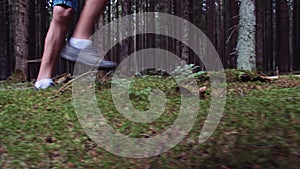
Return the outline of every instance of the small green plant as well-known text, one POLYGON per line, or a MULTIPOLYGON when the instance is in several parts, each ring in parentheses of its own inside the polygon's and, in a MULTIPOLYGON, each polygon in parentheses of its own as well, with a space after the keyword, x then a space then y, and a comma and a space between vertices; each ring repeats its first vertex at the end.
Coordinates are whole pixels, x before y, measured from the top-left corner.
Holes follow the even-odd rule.
POLYGON ((192 78, 197 78, 206 72, 204 71, 197 71, 198 68, 199 70, 199 66, 197 66, 193 64, 188 64, 190 65, 178 66, 177 66, 175 70, 170 73, 175 77, 179 79, 192 78))

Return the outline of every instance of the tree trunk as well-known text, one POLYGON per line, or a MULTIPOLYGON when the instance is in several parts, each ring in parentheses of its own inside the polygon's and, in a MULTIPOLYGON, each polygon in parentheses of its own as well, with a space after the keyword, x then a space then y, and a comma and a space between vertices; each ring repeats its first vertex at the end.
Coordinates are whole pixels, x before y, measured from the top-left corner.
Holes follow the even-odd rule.
POLYGON ((293 66, 293 70, 295 70, 300 71, 300 8, 300 1, 298 0, 294 0, 293 13, 293 47, 293 61, 294 65, 293 66))
MULTIPOLYGON (((33 1, 29 1, 29 14, 30 18, 29 23, 29 36, 30 34, 29 43, 29 54, 28 59, 31 60, 37 60, 41 58, 42 56, 44 46, 43 44, 46 36, 48 24, 49 14, 50 10, 48 10, 47 5, 48 7, 47 1, 37 1, 31 0, 33 1)), ((36 61, 38 62, 35 62, 29 63, 28 67, 28 71, 29 79, 33 79, 37 77, 39 69, 40 62, 36 61)))
POLYGON ((226 65, 225 50, 225 22, 224 5, 225 5, 223 1, 218 1, 218 10, 219 16, 218 23, 219 21, 217 32, 218 38, 218 50, 219 56, 224 66, 225 63, 226 65))
POLYGON ((228 31, 230 32, 226 40, 226 43, 228 47, 227 49, 228 53, 228 68, 236 68, 237 63, 237 53, 236 49, 238 36, 238 23, 239 25, 238 17, 237 17, 239 13, 239 6, 236 0, 227 0, 229 4, 229 24, 230 26, 228 31))
POLYGON ((273 0, 265 0, 265 6, 264 15, 265 19, 264 24, 264 30, 263 28, 264 34, 264 43, 263 50, 264 48, 263 59, 263 66, 265 71, 269 71, 274 69, 274 63, 273 65, 274 59, 274 53, 273 55, 274 44, 273 29, 274 31, 273 24, 273 0))
POLYGON ((206 17, 207 25, 207 35, 210 40, 215 47, 216 47, 216 11, 215 0, 208 0, 207 3, 207 13, 206 17))
POLYGON ((237 49, 238 54, 237 63, 237 67, 238 69, 247 70, 255 70, 256 68, 255 47, 255 37, 256 31, 255 27, 256 23, 255 8, 254 1, 250 0, 242 0, 240 5, 239 20, 239 31, 237 49))
MULTIPOLYGON (((147 37, 148 42, 147 43, 147 47, 151 48, 155 48, 155 35, 153 34, 148 34, 147 37)), ((156 0, 149 0, 148 5, 149 5, 148 10, 148 12, 155 12, 155 8, 156 0)), ((152 17, 150 18, 148 18, 148 22, 147 24, 151 23, 152 25, 151 24, 153 31, 155 27, 155 21, 154 19, 156 18, 152 17)))
MULTIPOLYGON (((206 1, 207 10, 206 11, 206 20, 207 24, 206 31, 207 37, 208 37, 210 41, 216 49, 217 50, 218 50, 217 47, 217 27, 216 22, 217 24, 217 13, 216 9, 215 0, 208 0, 210 1, 206 1)), ((209 57, 208 50, 207 51, 209 43, 208 42, 204 42, 204 49, 205 57, 209 57)), ((207 61, 207 65, 204 66, 210 65, 214 65, 214 60, 213 60, 210 58, 206 58, 207 61)))
POLYGON ((288 72, 290 68, 289 61, 289 54, 290 56, 289 47, 289 16, 287 0, 276 0, 276 38, 277 36, 276 43, 276 50, 277 48, 276 55, 276 65, 278 68, 280 72, 288 72))
POLYGON ((10 49, 9 51, 10 43, 10 35, 9 26, 10 22, 9 17, 9 2, 7 1, 2 1, 0 4, 0 28, 0 70, 0 80, 3 80, 7 78, 8 77, 11 70, 10 69, 10 61, 11 57, 9 57, 10 55, 10 49))
POLYGON ((257 17, 256 24, 256 57, 257 69, 258 71, 263 70, 263 66, 264 48, 264 42, 265 44, 264 37, 264 29, 265 29, 264 25, 265 19, 265 15, 264 11, 266 10, 265 7, 265 1, 259 0, 257 0, 256 3, 256 19, 257 17))
MULTIPOLYGON (((122 60, 126 58, 130 53, 130 45, 131 47, 130 43, 131 43, 129 39, 124 40, 124 43, 122 43, 122 60)), ((122 16, 125 16, 131 14, 131 11, 130 0, 126 0, 122 2, 122 16)), ((125 33, 124 31, 123 33, 125 33)))
MULTIPOLYGON (((121 57, 120 61, 121 61, 127 57, 132 53, 133 47, 133 39, 134 37, 130 38, 128 38, 122 41, 122 44, 121 49, 122 47, 121 57)), ((132 1, 130 0, 126 0, 122 1, 122 14, 120 15, 124 16, 132 14, 132 1)), ((131 29, 127 31, 133 31, 134 25, 129 25, 134 23, 132 22, 134 21, 129 21, 129 19, 126 25, 123 25, 121 26, 125 28, 129 28, 130 26, 131 29)), ((133 71, 135 70, 130 70, 128 69, 130 68, 122 66, 124 67, 119 68, 124 71, 133 71)), ((122 37, 122 34, 126 34, 126 32, 120 32, 120 37, 122 37)), ((131 67, 133 67, 132 65, 131 67)))
MULTIPOLYGON (((176 0, 174 1, 175 5, 174 3, 175 11, 175 15, 181 17, 182 13, 182 1, 180 0, 176 0)), ((177 56, 181 56, 182 50, 181 42, 176 40, 175 48, 176 52, 175 50, 177 56)), ((179 26, 178 27, 180 26, 180 28, 181 29, 177 30, 178 29, 174 30, 177 35, 181 33, 182 29, 182 25, 177 25, 179 26)))
POLYGON ((15 4, 13 8, 13 12, 15 13, 15 18, 14 16, 15 22, 15 26, 14 47, 15 45, 14 51, 14 55, 16 59, 15 62, 15 69, 17 70, 21 70, 21 72, 25 75, 27 75, 28 71, 27 58, 28 60, 29 51, 29 47, 28 43, 29 39, 29 0, 22 0, 18 1, 15 1, 15 4))
MULTIPOLYGON (((182 10, 182 18, 189 21, 190 19, 190 10, 191 4, 190 0, 185 0, 181 3, 183 3, 182 10)), ((182 47, 181 58, 185 63, 185 64, 189 63, 190 55, 190 50, 188 46, 184 44, 182 44, 182 47)), ((190 40, 189 29, 189 25, 183 25, 182 34, 183 32, 183 38, 185 41, 189 41, 190 40)))

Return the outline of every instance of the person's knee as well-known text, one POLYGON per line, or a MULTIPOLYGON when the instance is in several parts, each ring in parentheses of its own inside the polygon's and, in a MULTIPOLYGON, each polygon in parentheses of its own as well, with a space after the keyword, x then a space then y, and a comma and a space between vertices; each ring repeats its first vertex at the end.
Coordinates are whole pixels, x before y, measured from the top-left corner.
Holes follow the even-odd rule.
POLYGON ((71 8, 69 8, 61 6, 55 6, 53 10, 53 21, 59 24, 64 24, 69 22, 72 18, 74 14, 74 10, 71 8))

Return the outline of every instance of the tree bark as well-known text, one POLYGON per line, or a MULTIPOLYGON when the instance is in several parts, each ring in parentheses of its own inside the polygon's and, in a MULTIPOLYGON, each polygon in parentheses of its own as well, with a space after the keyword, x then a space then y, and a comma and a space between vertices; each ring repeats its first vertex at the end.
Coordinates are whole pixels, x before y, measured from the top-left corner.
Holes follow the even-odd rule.
POLYGON ((223 1, 218 1, 218 12, 219 16, 217 17, 219 18, 218 21, 219 24, 218 25, 217 34, 218 38, 217 39, 218 45, 218 50, 219 56, 224 66, 225 63, 226 65, 225 50, 225 20, 224 5, 225 5, 223 1))
POLYGON ((21 72, 25 75, 29 74, 28 73, 28 66, 27 61, 29 53, 29 47, 28 43, 29 39, 29 0, 22 0, 18 1, 15 1, 15 6, 14 4, 13 10, 15 14, 14 16, 16 26, 15 24, 14 49, 14 55, 16 59, 15 62, 15 70, 21 70, 21 72))
POLYGON ((294 0, 293 11, 293 45, 293 63, 293 70, 295 70, 300 71, 300 8, 300 1, 298 0, 294 0))
POLYGON ((263 32, 264 30, 264 43, 263 50, 264 48, 263 59, 263 66, 265 71, 269 71, 274 69, 274 56, 273 52, 274 48, 274 44, 273 29, 274 31, 273 24, 273 0, 265 0, 265 7, 264 14, 265 18, 263 32))
MULTIPOLYGON (((44 45, 42 45, 45 39, 47 31, 48 26, 48 22, 50 10, 46 7, 49 5, 46 1, 37 1, 31 0, 33 1, 29 1, 29 24, 29 36, 30 34, 29 41, 29 54, 28 59, 31 60, 37 60, 41 58, 42 56, 44 45)), ((37 63, 29 63, 28 66, 28 73, 29 79, 33 79, 37 77, 39 69, 40 62, 35 62, 37 63)))
POLYGON ((263 70, 264 46, 265 41, 264 40, 264 34, 265 24, 264 26, 265 19, 265 15, 264 11, 266 10, 265 7, 265 1, 259 0, 257 0, 256 3, 256 40, 256 56, 257 70, 259 71, 263 70))
POLYGON ((216 11, 215 0, 208 0, 207 3, 207 13, 206 17, 207 25, 207 35, 210 40, 215 47, 216 47, 216 11))
MULTIPOLYGON (((182 9, 181 4, 182 6, 182 1, 180 0, 176 0, 174 1, 175 5, 174 3, 175 11, 175 15, 181 17, 182 15, 182 9)), ((180 42, 176 40, 175 43, 176 41, 175 48, 177 57, 178 56, 180 56, 182 52, 182 49, 181 42, 180 42)), ((180 34, 182 30, 182 25, 177 25, 179 26, 178 27, 180 26, 180 28, 181 29, 177 30, 178 29, 174 30, 176 34, 180 34)))
POLYGON ((11 57, 9 57, 10 55, 10 49, 9 51, 10 43, 10 34, 9 25, 11 24, 9 18, 9 2, 7 1, 2 1, 0 4, 0 28, 0 70, 0 80, 4 80, 5 79, 9 76, 10 70, 10 61, 11 57))
POLYGON ((226 1, 230 1, 229 4, 229 12, 230 10, 229 19, 230 24, 229 22, 230 27, 228 31, 230 32, 229 35, 226 40, 228 42, 226 42, 228 47, 227 49, 229 54, 228 56, 228 60, 227 65, 228 63, 228 68, 236 68, 237 62, 237 53, 236 49, 238 36, 238 25, 239 21, 237 15, 238 17, 239 11, 239 6, 236 0, 228 0, 226 1))
MULTIPOLYGON (((183 3, 182 10, 182 18, 189 21, 190 19, 190 10, 191 4, 190 0, 185 0, 181 3, 183 3)), ((186 64, 189 63, 190 55, 190 51, 189 47, 185 44, 182 44, 182 50, 181 54, 182 58, 181 58, 186 64)), ((189 31, 189 25, 183 25, 183 39, 189 42, 190 38, 189 31)))
POLYGON ((237 49, 238 54, 237 63, 237 67, 238 69, 247 70, 255 70, 256 68, 255 47, 255 37, 256 31, 255 26, 256 22, 255 9, 254 1, 250 0, 242 0, 240 5, 240 9, 239 16, 240 17, 239 24, 239 31, 237 49))
MULTIPOLYGON (((122 41, 122 45, 121 47, 122 49, 120 61, 124 60, 127 57, 132 53, 134 47, 133 44, 133 39, 134 37, 130 38, 128 38, 122 41)), ((132 14, 132 1, 130 0, 124 0, 122 3, 122 11, 121 15, 124 16, 132 14)), ((126 25, 122 25, 122 27, 127 28, 131 28, 127 31, 133 31, 134 28, 133 21, 129 21, 129 19, 126 25), (130 25, 131 24, 133 25, 130 25)), ((128 69, 130 68, 122 66, 124 67, 119 68, 124 71, 133 71, 135 70, 130 70, 128 69)), ((121 34, 126 34, 126 32, 120 32, 120 37, 124 36, 121 34)), ((132 65, 131 67, 133 67, 132 65)))
POLYGON ((276 65, 278 68, 280 72, 287 72, 290 70, 289 59, 290 52, 289 46, 290 48, 289 41, 289 14, 287 0, 276 0, 276 49, 276 65))

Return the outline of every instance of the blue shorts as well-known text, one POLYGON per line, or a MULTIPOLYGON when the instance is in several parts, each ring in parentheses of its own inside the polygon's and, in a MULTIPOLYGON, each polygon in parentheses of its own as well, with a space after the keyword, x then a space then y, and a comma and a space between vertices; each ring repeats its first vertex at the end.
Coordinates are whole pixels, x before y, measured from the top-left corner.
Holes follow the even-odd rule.
POLYGON ((73 8, 76 12, 77 10, 78 4, 78 0, 55 0, 51 1, 53 2, 53 7, 57 5, 67 6, 73 8))

